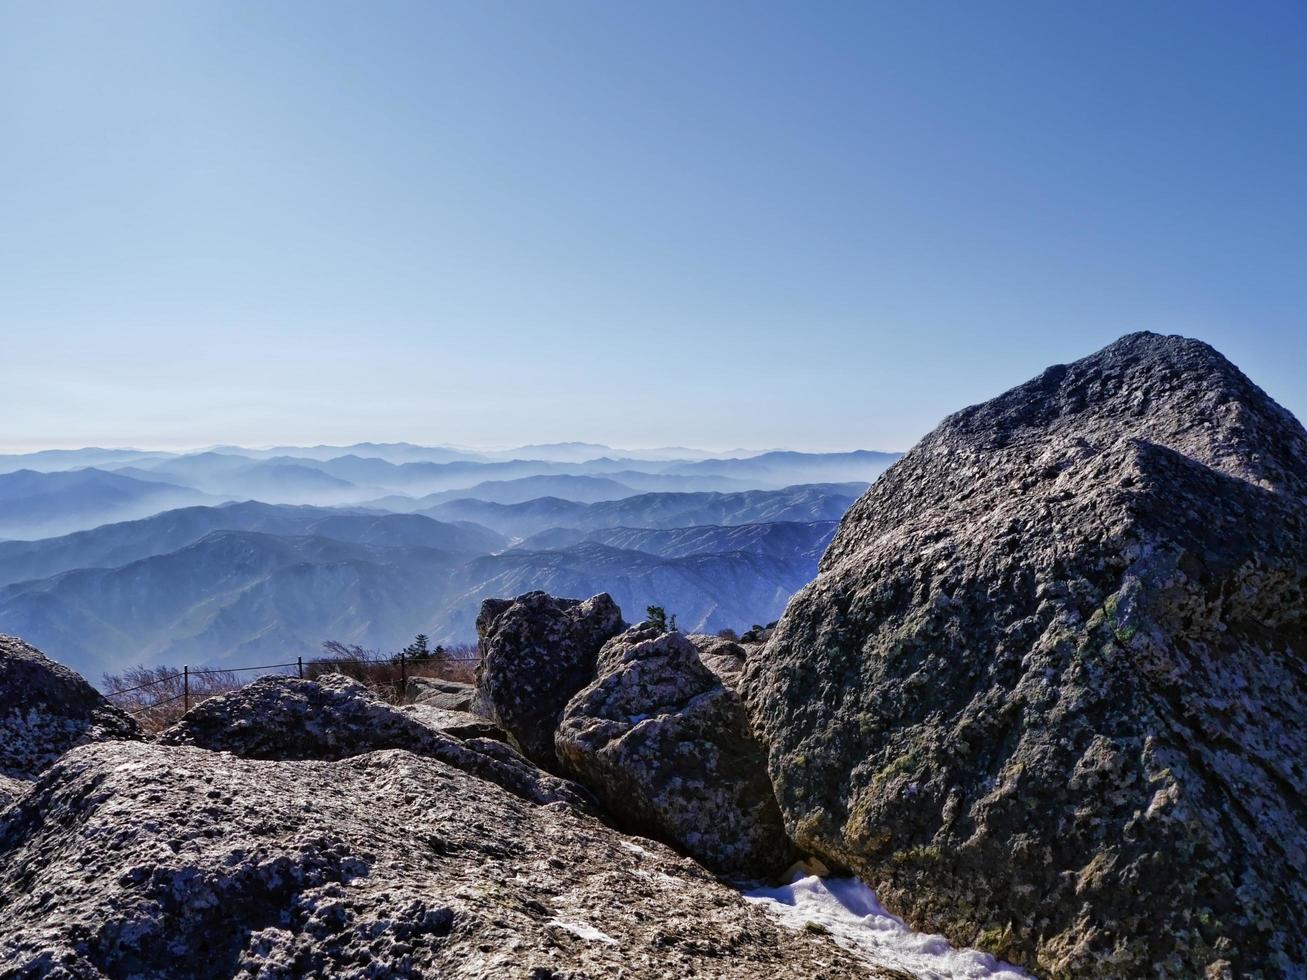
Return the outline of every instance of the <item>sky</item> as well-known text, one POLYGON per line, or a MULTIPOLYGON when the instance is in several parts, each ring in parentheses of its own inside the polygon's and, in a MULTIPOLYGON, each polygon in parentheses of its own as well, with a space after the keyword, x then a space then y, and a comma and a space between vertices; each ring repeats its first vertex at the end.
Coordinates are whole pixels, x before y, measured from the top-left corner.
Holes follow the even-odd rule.
POLYGON ((446 2, 0 0, 0 450, 96 445, 159 447, 404 441, 485 446, 572 440, 651 446, 905 449, 947 414, 1140 328, 1195 336, 1214 344, 1301 419, 1307 409, 1307 4, 1292 2, 857 2, 485 0, 446 2))

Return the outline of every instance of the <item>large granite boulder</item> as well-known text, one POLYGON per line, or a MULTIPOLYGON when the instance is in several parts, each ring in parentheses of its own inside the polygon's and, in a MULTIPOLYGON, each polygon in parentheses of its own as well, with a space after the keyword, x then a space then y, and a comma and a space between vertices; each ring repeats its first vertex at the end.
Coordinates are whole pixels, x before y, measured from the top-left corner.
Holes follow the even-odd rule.
POLYGON ((141 738, 139 727, 129 715, 112 705, 77 673, 53 661, 17 637, 0 634, 0 806, 4 798, 19 795, 22 783, 33 779, 69 749, 88 742, 141 738))
POLYGON ((463 980, 677 980, 681 978, 841 980, 889 974, 867 969, 825 936, 785 930, 697 865, 653 841, 636 842, 567 806, 535 806, 442 761, 393 749, 335 761, 261 761, 192 748, 136 743, 104 743, 74 749, 47 772, 21 802, 0 814, 0 970, 6 977, 62 980, 129 977, 259 978, 459 978, 463 980))
POLYGON ((542 771, 489 731, 481 731, 474 717, 419 705, 402 708, 388 704, 360 683, 337 673, 311 680, 280 676, 262 677, 244 688, 203 701, 158 738, 164 745, 191 746, 262 760, 338 760, 382 749, 402 749, 433 758, 497 784, 524 799, 537 803, 563 802, 587 811, 594 806, 589 792, 574 783, 542 771))
POLYGON ((858 872, 909 923, 1000 954, 1051 977, 1282 977, 1307 975, 1307 510, 1307 432, 1210 346, 1180 338, 1136 333, 1075 364, 1056 367, 996 399, 953 415, 882 477, 848 513, 822 562, 819 578, 794 599, 765 649, 748 660, 744 688, 787 824, 799 846, 858 872))
POLYGON ((556 735, 558 759, 594 791, 623 826, 675 845, 717 872, 738 876, 762 876, 781 870, 795 860, 768 777, 763 749, 753 737, 740 699, 701 661, 698 649, 682 635, 645 623, 609 640, 599 654, 596 679, 568 702, 556 735))
POLYGON ((596 655, 605 642, 625 628, 620 610, 606 593, 584 600, 556 598, 541 592, 530 592, 512 600, 488 599, 483 602, 476 624, 482 658, 477 669, 477 709, 509 733, 527 756, 543 767, 556 770, 559 765, 554 753, 554 733, 563 709, 572 696, 594 678, 596 655))

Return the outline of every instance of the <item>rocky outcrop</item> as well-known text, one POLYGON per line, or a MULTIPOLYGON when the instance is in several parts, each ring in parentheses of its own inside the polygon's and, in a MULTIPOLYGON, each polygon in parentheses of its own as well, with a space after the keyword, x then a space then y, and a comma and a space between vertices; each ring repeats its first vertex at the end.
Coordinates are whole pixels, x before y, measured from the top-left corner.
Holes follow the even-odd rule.
POLYGON ((584 600, 551 597, 543 592, 531 592, 512 600, 488 599, 483 604, 476 624, 482 658, 477 670, 477 709, 509 733, 527 756, 543 767, 555 770, 559 767, 554 752, 554 733, 563 709, 571 697, 594 678, 596 657, 602 644, 625 628, 620 611, 606 593, 584 600))
POLYGON ((0 810, 26 793, 31 788, 31 781, 0 775, 0 810))
POLYGON ((1001 954, 1051 977, 1286 977, 1307 972, 1307 597, 1307 432, 1217 352, 1195 341, 1140 333, 948 419, 874 485, 845 518, 812 585, 796 596, 763 652, 749 659, 744 687, 787 823, 800 846, 856 871, 913 924, 1001 954))
MULTIPOLYGON (((103 740, 140 738, 139 728, 131 717, 110 703, 78 674, 53 661, 17 637, 0 635, 0 775, 11 783, 33 779, 67 750, 80 744, 103 740)), ((4 792, 13 795, 19 788, 12 785, 4 792)))
POLYGON ((203 701, 159 737, 163 745, 194 746, 260 760, 338 760, 382 749, 399 748, 436 759, 490 781, 534 803, 562 802, 588 811, 594 804, 589 794, 577 784, 541 771, 509 746, 476 730, 476 719, 464 714, 457 721, 472 725, 461 738, 451 734, 445 714, 421 705, 402 709, 386 703, 361 684, 337 673, 315 680, 266 676, 239 690, 203 701))
POLYGON ((428 705, 432 707, 456 711, 471 711, 475 695, 475 685, 460 682, 420 676, 408 678, 405 694, 408 700, 414 703, 428 705))
POLYGON ((509 740, 507 733, 490 721, 466 711, 444 709, 423 703, 407 706, 401 709, 404 713, 417 720, 424 726, 465 741, 474 738, 486 738, 505 742, 509 740))
POLYGON ((691 634, 686 637, 694 646, 698 652, 701 662, 727 686, 734 689, 744 668, 748 650, 742 643, 714 635, 700 634, 691 634))
POLYGON ((599 655, 596 680, 569 701, 556 734, 558 758, 597 794, 623 826, 674 844, 719 873, 741 876, 760 876, 783 870, 794 858, 767 775, 764 752, 752 736, 740 699, 702 662, 696 646, 680 634, 645 623, 607 641, 599 655))
POLYGON ((0 890, 6 910, 0 918, 0 957, 5 975, 22 978, 196 977, 256 976, 273 980, 302 977, 451 978, 466 980, 562 980, 785 977, 800 980, 850 980, 870 974, 826 936, 784 930, 693 863, 652 842, 635 842, 566 806, 536 806, 438 760, 391 749, 336 761, 261 761, 191 748, 134 743, 107 743, 76 748, 46 773, 22 802, 0 814, 0 890))

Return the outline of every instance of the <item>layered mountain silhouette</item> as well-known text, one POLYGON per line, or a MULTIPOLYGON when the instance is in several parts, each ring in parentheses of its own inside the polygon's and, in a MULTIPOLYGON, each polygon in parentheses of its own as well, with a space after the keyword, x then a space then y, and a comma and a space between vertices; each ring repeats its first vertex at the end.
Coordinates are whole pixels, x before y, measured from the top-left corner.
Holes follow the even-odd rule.
POLYGON ((439 519, 473 521, 512 536, 527 536, 552 528, 592 529, 621 527, 668 528, 705 524, 732 525, 782 521, 821 521, 838 519, 863 490, 864 486, 812 485, 791 487, 777 491, 750 491, 739 493, 654 493, 589 504, 549 497, 508 505, 460 498, 422 512, 439 519))
MULTIPOLYGON (((422 459, 417 447, 389 446, 390 460, 349 453, 322 459, 333 447, 248 453, 233 447, 179 456, 104 449, 41 455, 36 462, 55 468, 93 461, 108 467, 0 474, 8 541, 0 539, 0 631, 27 636, 92 678, 138 663, 247 664, 315 655, 326 638, 390 651, 422 631, 442 642, 471 641, 480 599, 538 589, 577 594, 610 591, 631 609, 662 604, 691 629, 743 628, 777 618, 790 594, 811 577, 837 520, 867 484, 813 484, 757 490, 754 477, 666 471, 700 460, 568 459, 585 452, 554 452, 563 459, 422 459), (748 489, 681 491, 684 486, 748 489)), ((847 463, 797 454, 815 473, 847 463)))
POLYGON ((0 475, 0 538, 31 539, 50 536, 110 522, 128 520, 191 504, 216 502, 224 498, 192 488, 161 481, 143 481, 126 475, 93 469, 47 472, 21 469, 0 475))

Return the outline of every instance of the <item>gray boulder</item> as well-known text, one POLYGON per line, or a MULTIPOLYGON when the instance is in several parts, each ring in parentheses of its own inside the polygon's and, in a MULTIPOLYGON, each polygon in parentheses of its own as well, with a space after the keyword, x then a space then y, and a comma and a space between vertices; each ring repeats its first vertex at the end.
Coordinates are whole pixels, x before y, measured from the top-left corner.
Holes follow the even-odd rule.
POLYGON ((694 646, 698 652, 701 662, 727 686, 735 690, 744 668, 749 648, 740 642, 709 634, 691 634, 686 637, 694 646))
POLYGON ((277 676, 260 678, 244 688, 203 701, 158 738, 163 745, 192 746, 262 760, 338 760, 382 749, 399 748, 436 759, 490 781, 530 802, 541 803, 562 802, 588 811, 594 804, 585 788, 542 771, 510 747, 476 729, 477 719, 462 715, 471 726, 459 738, 449 732, 448 719, 427 706, 396 707, 386 703, 361 684, 337 673, 313 680, 277 676))
POLYGON ((335 761, 261 761, 196 749, 139 743, 105 743, 78 748, 60 760, 21 802, 0 814, 0 959, 5 977, 63 980, 129 977, 259 978, 459 978, 463 980, 673 980, 684 977, 736 980, 778 975, 796 980, 852 980, 870 973, 826 936, 787 931, 695 864, 650 841, 635 842, 567 806, 537 806, 439 760, 392 749, 335 761))
POLYGON ((584 600, 551 597, 543 592, 530 592, 512 600, 485 599, 476 623, 482 658, 477 670, 477 709, 509 733, 527 756, 543 767, 556 770, 559 764, 554 752, 554 733, 563 709, 571 697, 594 677, 596 656, 606 640, 625 629, 620 610, 606 593, 584 600))
POLYGON ((1138 334, 946 420, 871 488, 847 515, 822 562, 818 579, 795 597, 765 649, 747 663, 744 689, 788 826, 799 846, 859 872, 913 926, 985 948, 1051 977, 1289 977, 1307 972, 1307 597, 1307 432, 1210 346, 1180 338, 1138 334))
POLYGON ((737 876, 764 876, 783 869, 795 859, 768 777, 764 752, 752 735, 740 700, 702 661, 695 645, 684 636, 646 623, 609 640, 598 656, 597 679, 568 702, 556 735, 556 751, 567 768, 592 788, 621 825, 675 845, 717 872, 737 876))
POLYGON ((424 726, 465 741, 474 738, 485 738, 507 742, 509 738, 506 732, 490 721, 466 711, 445 709, 425 703, 420 703, 400 708, 404 713, 420 722, 424 726))
POLYGON ((420 676, 408 678, 405 694, 408 700, 416 704, 425 704, 432 707, 456 711, 471 711, 476 690, 474 685, 461 682, 420 676))
MULTIPOLYGON (((89 742, 141 738, 139 727, 131 717, 111 704, 77 673, 53 661, 16 636, 0 635, 0 775, 12 782, 32 780, 70 748, 89 742)), ((11 785, 3 792, 16 793, 18 788, 11 785)))

